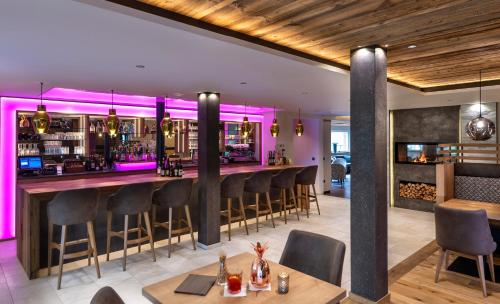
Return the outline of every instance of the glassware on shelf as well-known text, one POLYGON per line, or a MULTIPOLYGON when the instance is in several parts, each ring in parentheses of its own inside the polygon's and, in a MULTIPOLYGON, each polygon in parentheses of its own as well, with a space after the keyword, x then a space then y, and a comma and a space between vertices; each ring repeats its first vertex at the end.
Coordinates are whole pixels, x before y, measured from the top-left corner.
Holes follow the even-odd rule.
POLYGON ((257 256, 253 262, 251 268, 251 273, 250 282, 254 288, 263 289, 269 285, 270 281, 270 268, 268 263, 263 257, 264 252, 268 249, 267 243, 263 245, 258 241, 256 245, 252 244, 253 248, 257 255, 257 256))

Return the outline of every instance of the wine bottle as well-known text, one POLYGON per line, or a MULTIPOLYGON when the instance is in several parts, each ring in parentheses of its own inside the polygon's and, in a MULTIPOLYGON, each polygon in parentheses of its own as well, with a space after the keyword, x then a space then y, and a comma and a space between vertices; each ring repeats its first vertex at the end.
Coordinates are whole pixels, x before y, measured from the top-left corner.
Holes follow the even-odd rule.
MULTIPOLYGON (((164 159, 162 157, 161 166, 160 175, 163 177, 167 176, 166 175, 165 167, 166 167, 164 159)), ((168 159, 167 157, 167 161, 168 163, 168 159)))
POLYGON ((174 175, 175 177, 179 177, 179 164, 177 160, 174 167, 174 175))
POLYGON ((179 177, 182 177, 183 175, 183 171, 182 160, 180 160, 179 167, 179 177))

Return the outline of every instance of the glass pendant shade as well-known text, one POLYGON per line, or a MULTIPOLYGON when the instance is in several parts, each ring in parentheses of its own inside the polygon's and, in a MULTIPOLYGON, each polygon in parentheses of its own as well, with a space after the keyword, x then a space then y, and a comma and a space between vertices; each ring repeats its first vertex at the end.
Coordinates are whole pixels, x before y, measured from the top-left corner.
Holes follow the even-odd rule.
POLYGON ((106 125, 108 132, 108 134, 112 137, 116 137, 119 126, 119 119, 116 114, 116 109, 109 109, 109 114, 106 120, 106 125))
POLYGON ((280 129, 276 118, 274 118, 270 130, 272 137, 276 138, 279 134, 280 129))
POLYGON ((241 135, 243 138, 247 138, 251 132, 251 127, 250 123, 248 119, 249 118, 245 116, 241 125, 240 131, 241 135))
POLYGON ((37 107, 37 111, 34 115, 32 121, 34 129, 34 131, 38 134, 44 134, 48 131, 50 124, 50 117, 47 112, 46 110, 46 106, 44 105, 38 105, 37 107))
POLYGON ((170 138, 174 135, 174 125, 173 121, 170 117, 170 113, 166 112, 164 117, 161 122, 161 126, 163 134, 167 137, 170 138))
POLYGON ((490 139, 494 135, 496 130, 495 125, 492 121, 484 117, 480 116, 473 119, 467 123, 466 128, 466 134, 473 140, 480 141, 484 141, 490 139))
POLYGON ((304 132, 304 127, 302 121, 299 119, 297 123, 295 128, 295 132, 297 136, 302 136, 304 132))

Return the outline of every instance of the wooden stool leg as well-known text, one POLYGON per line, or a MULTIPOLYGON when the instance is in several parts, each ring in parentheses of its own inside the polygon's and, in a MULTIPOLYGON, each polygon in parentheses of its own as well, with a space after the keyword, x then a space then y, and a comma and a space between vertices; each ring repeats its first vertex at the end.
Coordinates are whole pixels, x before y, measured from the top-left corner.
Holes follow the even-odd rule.
MULTIPOLYGON (((294 190, 292 187, 290 190, 293 203, 294 203, 295 210, 296 212, 297 220, 300 220, 299 216, 299 212, 297 202, 295 196, 294 190)), ((306 210, 307 212, 307 209, 306 210)))
POLYGON ((99 264, 98 260, 98 256, 96 244, 94 228, 93 229, 93 224, 90 220, 88 223, 87 221, 87 228, 89 237, 89 241, 91 245, 91 249, 93 253, 94 261, 96 269, 97 277, 99 278, 101 277, 99 264))
MULTIPOLYGON (((137 221, 138 235, 138 239, 140 240, 142 236, 142 232, 141 230, 142 226, 141 219, 141 213, 137 214, 137 221)), ((138 245, 138 251, 140 254, 141 250, 141 243, 139 240, 138 245)))
POLYGON ((496 282, 495 275, 494 263, 493 254, 490 254, 488 257, 488 263, 490 271, 491 278, 494 283, 496 282))
POLYGON ((487 292, 485 279, 484 266, 483 256, 480 255, 476 257, 476 259, 479 275, 481 283, 483 294, 484 297, 487 297, 487 292))
POLYGON ((259 195, 260 194, 256 193, 256 220, 257 232, 259 232, 259 218, 260 214, 259 209, 259 195))
POLYGON ((146 228, 148 235, 150 243, 150 245, 153 257, 153 261, 156 262, 156 258, 155 254, 154 243, 152 234, 152 230, 150 221, 149 214, 148 212, 144 212, 144 217, 146 228))
MULTIPOLYGON (((181 223, 182 215, 182 211, 179 207, 178 210, 178 215, 177 219, 178 219, 177 225, 177 229, 181 230, 181 226, 182 222, 181 223)), ((177 237, 177 243, 180 243, 181 237, 180 233, 177 237)))
POLYGON ((51 274, 52 260, 52 251, 53 233, 53 225, 49 220, 48 227, 48 276, 52 275, 51 274))
POLYGON ((443 262, 445 255, 445 250, 441 249, 440 255, 437 262, 435 277, 435 283, 438 283, 439 277, 443 262))
POLYGON ((313 184, 312 186, 313 192, 315 199, 315 200, 317 207, 318 211, 318 215, 320 215, 320 210, 319 206, 318 197, 315 189, 315 185, 313 184))
POLYGON ((128 227, 129 217, 130 216, 126 215, 124 217, 123 242, 124 242, 123 249, 123 253, 122 266, 124 272, 126 269, 127 248, 128 238, 128 227))
POLYGON ((246 232, 247 235, 249 235, 249 233, 247 225, 246 215, 243 202, 243 197, 239 197, 240 213, 242 215, 246 232))
POLYGON ((61 236, 60 251, 59 262, 58 269, 59 267, 58 274, 58 280, 57 287, 58 291, 61 287, 61 284, 63 268, 64 259, 65 247, 66 240, 67 226, 63 224, 61 231, 61 236))
POLYGON ((171 254, 171 246, 172 228, 172 211, 173 213, 172 207, 169 207, 168 224, 168 258, 170 258, 171 254))
POLYGON ((283 209, 284 215, 284 219, 286 225, 287 223, 287 215, 286 210, 287 212, 286 205, 286 194, 284 190, 285 189, 281 189, 280 200, 280 209, 283 209))
POLYGON ((110 247, 111 238, 112 224, 112 213, 113 212, 109 211, 107 213, 107 236, 106 257, 106 261, 109 261, 110 247))
POLYGON ((271 203, 269 192, 266 192, 266 195, 267 205, 270 211, 269 210, 270 214, 273 227, 274 229, 275 227, 275 226, 273 214, 271 203))
POLYGON ((88 239, 87 246, 87 256, 88 266, 92 265, 91 264, 91 254, 92 250, 91 252, 90 236, 87 230, 87 241, 88 239))
POLYGON ((228 215, 227 220, 228 218, 228 233, 229 241, 231 241, 231 230, 232 214, 231 216, 232 203, 231 198, 228 198, 227 201, 228 215))
POLYGON ((185 205, 185 211, 188 224, 188 226, 191 237, 193 248, 195 251, 196 249, 196 245, 195 241, 194 236, 191 219, 189 206, 187 205, 185 205))
POLYGON ((152 227, 151 225, 153 241, 155 240, 155 235, 156 219, 156 205, 153 204, 152 207, 152 227))

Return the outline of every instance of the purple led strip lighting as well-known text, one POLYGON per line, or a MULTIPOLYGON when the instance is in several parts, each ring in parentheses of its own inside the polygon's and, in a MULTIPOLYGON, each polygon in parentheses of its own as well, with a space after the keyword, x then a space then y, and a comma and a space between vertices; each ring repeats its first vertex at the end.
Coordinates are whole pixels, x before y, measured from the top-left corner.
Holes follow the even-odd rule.
MULTIPOLYGON (((17 171, 16 138, 17 138, 16 129, 17 122, 16 111, 34 111, 39 103, 39 99, 18 98, 10 97, 0 97, 0 200, 0 239, 6 239, 15 237, 15 198, 17 171)), ((80 102, 72 102, 56 100, 49 100, 43 99, 49 113, 103 115, 108 115, 109 105, 92 103, 88 101, 80 102)), ((115 104, 115 108, 119 116, 141 117, 155 117, 155 108, 142 106, 128 106, 115 104)), ((169 108, 172 118, 197 119, 197 110, 173 109, 169 108)), ((244 118, 244 113, 227 113, 221 112, 220 117, 222 121, 240 121, 244 118)), ((251 122, 263 122, 263 116, 256 114, 246 114, 251 122)), ((122 167, 118 170, 137 170, 142 168, 131 166, 122 167)))

